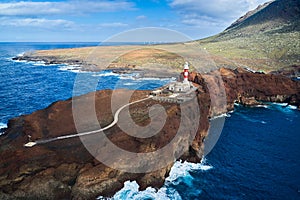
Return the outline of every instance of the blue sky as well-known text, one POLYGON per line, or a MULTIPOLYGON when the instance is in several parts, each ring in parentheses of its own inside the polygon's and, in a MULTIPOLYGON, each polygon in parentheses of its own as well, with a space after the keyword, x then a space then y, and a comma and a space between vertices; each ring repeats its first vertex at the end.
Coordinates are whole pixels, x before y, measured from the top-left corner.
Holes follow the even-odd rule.
POLYGON ((0 41, 28 41, 51 42, 99 42, 121 32, 137 28, 150 27, 158 27, 170 29, 178 31, 194 39, 198 39, 216 34, 222 31, 238 18, 250 10, 269 0, 166 0, 162 1, 156 0, 99 0, 95 1, 73 0, 47 0, 15 1, 0 1, 0 41))

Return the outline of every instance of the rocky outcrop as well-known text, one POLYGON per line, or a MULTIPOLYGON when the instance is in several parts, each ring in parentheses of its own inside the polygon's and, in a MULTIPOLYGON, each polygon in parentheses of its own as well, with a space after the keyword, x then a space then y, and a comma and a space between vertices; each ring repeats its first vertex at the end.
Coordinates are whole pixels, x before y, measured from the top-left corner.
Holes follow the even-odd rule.
MULTIPOLYGON (((72 114, 72 101, 70 100, 55 102, 46 109, 37 111, 29 115, 23 116, 10 120, 6 132, 1 138, 0 191, 0 199, 95 199, 98 195, 110 196, 123 187, 123 183, 128 180, 136 180, 139 184, 141 189, 151 186, 155 188, 161 187, 170 170, 172 163, 159 170, 149 173, 129 173, 116 170, 106 166, 95 159, 86 149, 79 138, 57 141, 29 148, 23 146, 28 140, 28 134, 34 140, 48 138, 76 133, 74 121, 72 114)), ((105 132, 108 138, 119 147, 131 152, 147 152, 154 151, 163 147, 176 135, 181 118, 181 109, 179 105, 168 103, 160 103, 166 110, 168 116, 165 127, 155 136, 145 139, 135 138, 125 134, 117 125, 105 132)), ((111 99, 112 91, 106 90, 81 96, 76 99, 84 104, 88 103, 90 99, 95 98, 95 104, 99 123, 103 127, 110 123, 113 119, 111 108, 111 99)), ((203 136, 198 134, 192 145, 187 143, 188 138, 183 137, 173 144, 172 149, 185 149, 181 159, 199 162, 201 157, 202 140, 203 136)), ((140 125, 145 125, 149 123, 148 108, 158 102, 149 100, 130 106, 131 117, 140 125)), ((150 91, 136 91, 132 96, 131 101, 145 97, 150 91)), ((200 119, 201 133, 205 133, 208 127, 208 119, 204 117, 200 119)), ((85 121, 88 130, 93 130, 94 123, 87 117, 85 121)), ((129 91, 123 90, 113 92, 122 98, 129 91)), ((94 147, 99 149, 99 154, 103 153, 100 147, 96 147, 97 139, 94 147)), ((202 109, 203 116, 207 115, 206 110, 202 109)), ((198 101, 205 101, 200 97, 198 101)), ((188 110, 189 105, 186 104, 188 110)))
MULTIPOLYGON (((249 71, 241 68, 231 69, 222 68, 218 71, 222 77, 224 87, 226 92, 227 106, 227 110, 234 110, 234 103, 237 103, 248 106, 252 106, 268 102, 287 103, 291 105, 294 105, 300 108, 300 81, 294 80, 285 75, 282 75, 281 72, 275 73, 266 74, 257 72, 255 73, 249 71)), ((210 80, 206 77, 211 76, 206 74, 202 75, 193 73, 190 77, 190 80, 200 84, 201 85, 210 80)), ((220 92, 217 90, 212 90, 211 93, 216 93, 215 96, 220 92)))
POLYGON ((273 71, 269 73, 271 74, 278 74, 286 76, 293 79, 299 79, 300 75, 300 65, 291 65, 293 66, 285 67, 276 71, 273 71))
POLYGON ((85 65, 86 63, 78 59, 69 59, 67 60, 63 58, 60 58, 56 56, 41 56, 35 55, 31 53, 32 54, 26 54, 22 55, 12 58, 12 60, 17 61, 25 61, 38 62, 42 62, 46 65, 59 64, 80 65, 85 65))
MULTIPOLYGON (((55 102, 48 107, 28 115, 21 116, 10 120, 5 134, 0 137, 0 155, 1 159, 0 168, 0 199, 94 199, 99 195, 110 196, 123 187, 123 183, 128 180, 136 180, 142 190, 149 186, 157 188, 161 187, 173 164, 172 162, 157 171, 146 173, 129 173, 111 168, 98 161, 84 146, 79 138, 74 138, 66 140, 61 140, 39 145, 29 148, 23 146, 28 140, 28 134, 32 140, 50 138, 77 133, 75 126, 72 110, 72 99, 68 100, 55 102)), ((207 135, 207 131, 209 127, 209 117, 232 110, 234 101, 245 105, 254 105, 263 101, 284 102, 299 106, 300 90, 299 82, 280 75, 251 73, 242 69, 231 70, 223 68, 209 74, 202 74, 192 73, 189 78, 193 81, 198 88, 196 95, 196 101, 200 106, 200 118, 195 117, 199 123, 196 135, 190 143, 189 134, 184 135, 170 145, 174 154, 181 148, 184 153, 178 157, 174 155, 174 158, 195 162, 199 162, 203 153, 203 140, 207 135), (219 103, 213 104, 220 106, 212 107, 211 101, 213 96, 217 96, 223 93, 222 86, 226 92, 226 104, 219 103), (213 78, 220 75, 224 81, 213 78), (207 85, 220 86, 213 89, 207 85)), ((180 125, 183 114, 182 109, 186 109, 190 113, 192 108, 189 102, 182 105, 164 102, 159 104, 165 108, 167 116, 166 122, 162 129, 155 136, 145 139, 133 137, 123 132, 119 127, 115 126, 104 132, 107 138, 119 147, 130 152, 153 152, 166 146, 175 136, 180 125)), ((112 122, 111 99, 112 94, 120 96, 120 102, 128 90, 102 90, 75 98, 76 101, 82 103, 83 107, 89 103, 91 99, 95 99, 95 106, 98 123, 103 127, 112 122)), ((130 106, 130 113, 133 120, 140 126, 144 126, 150 123, 148 108, 158 103, 150 99, 130 106)), ((98 141, 92 137, 89 144, 99 152, 99 156, 105 157, 103 150, 104 146, 98 146, 98 141)), ((135 91, 131 97, 131 101, 145 98, 150 91, 135 91)), ((88 116, 83 120, 87 130, 92 130, 97 126, 88 116)), ((120 157, 117 164, 126 164, 120 157)), ((147 163, 134 163, 134 165, 147 165, 147 163)), ((156 117, 161 117, 160 113, 156 113, 156 117)), ((182 130, 187 133, 191 130, 182 130)), ((109 157, 104 159, 113 159, 109 157)))

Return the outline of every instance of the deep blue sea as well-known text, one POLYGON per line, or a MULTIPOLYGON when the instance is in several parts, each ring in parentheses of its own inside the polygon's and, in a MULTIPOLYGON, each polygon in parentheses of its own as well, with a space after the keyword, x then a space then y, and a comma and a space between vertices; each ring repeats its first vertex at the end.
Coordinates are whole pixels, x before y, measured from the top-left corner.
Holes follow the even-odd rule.
MULTIPOLYGON (((288 106, 277 104, 271 104, 265 107, 245 108, 237 105, 236 110, 227 117, 221 136, 213 150, 209 153, 201 164, 197 164, 176 162, 163 188, 157 190, 150 188, 144 191, 138 191, 138 185, 134 182, 127 181, 123 189, 114 195, 113 199, 251 199, 300 199, 300 111, 288 106)), ((46 65, 42 63, 24 62, 13 62, 11 58, 24 52, 45 49, 80 47, 95 45, 98 43, 0 43, 0 128, 5 127, 9 119, 24 114, 29 114, 36 110, 45 108, 54 101, 67 99, 72 96, 74 80, 79 73, 84 73, 87 78, 91 79, 95 78, 99 79, 97 89, 131 88, 152 89, 168 83, 171 79, 143 79, 137 78, 137 74, 118 75, 108 71, 96 72, 82 72, 77 66, 55 65, 46 65)), ((89 89, 84 89, 76 93, 76 95, 87 93, 89 89)))

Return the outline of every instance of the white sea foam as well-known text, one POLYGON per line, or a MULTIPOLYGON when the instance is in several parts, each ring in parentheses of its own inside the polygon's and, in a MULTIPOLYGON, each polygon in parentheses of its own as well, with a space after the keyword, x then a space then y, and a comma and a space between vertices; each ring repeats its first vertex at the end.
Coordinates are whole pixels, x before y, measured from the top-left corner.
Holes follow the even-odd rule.
POLYGON ((214 168, 210 165, 205 164, 206 160, 204 159, 201 163, 197 163, 183 162, 178 161, 174 163, 174 164, 170 172, 169 177, 166 178, 166 181, 172 182, 173 184, 178 182, 176 182, 180 177, 189 178, 187 177, 192 178, 189 172, 195 170, 199 170, 206 171, 211 169, 214 168))
MULTIPOLYGON (((178 185, 182 180, 187 184, 191 185, 191 181, 193 178, 189 172, 196 170, 206 171, 213 168, 211 165, 205 164, 205 159, 200 163, 196 164, 187 162, 181 162, 179 161, 175 162, 170 172, 170 175, 166 179, 165 183, 163 187, 157 190, 149 186, 145 191, 139 191, 139 186, 136 181, 126 181, 123 188, 114 195, 110 200, 125 199, 137 200, 144 199, 167 200, 181 200, 182 198, 178 192, 172 187, 167 187, 170 185, 178 185)), ((98 199, 107 199, 100 196, 98 199)))
POLYGON ((264 104, 259 104, 261 105, 256 105, 253 107, 260 108, 269 108, 269 106, 264 104))
POLYGON ((230 117, 232 116, 228 113, 225 113, 218 115, 211 118, 209 119, 212 120, 220 118, 229 117, 230 117))
POLYGON ((143 191, 139 191, 139 186, 137 182, 135 181, 126 181, 123 188, 119 191, 112 197, 110 198, 106 198, 101 196, 96 199, 100 199, 99 200, 105 199, 114 200, 125 199, 136 200, 147 199, 164 200, 168 200, 172 199, 176 200, 180 200, 182 199, 178 192, 174 189, 169 189, 165 186, 157 190, 151 187, 145 188, 147 189, 143 191))
POLYGON ((0 124, 0 129, 5 128, 7 128, 7 124, 1 123, 0 124))
POLYGON ((32 64, 35 66, 46 66, 45 62, 43 61, 37 61, 32 64))
MULTIPOLYGON (((291 111, 289 110, 295 110, 299 109, 296 107, 298 106, 290 105, 287 103, 283 103, 269 102, 264 103, 266 104, 262 104, 253 106, 251 107, 261 108, 272 109, 272 108, 274 109, 275 108, 280 111, 288 113, 289 112, 291 111)), ((233 104, 236 106, 241 106, 240 104, 236 103, 233 104)), ((220 117, 222 117, 221 115, 220 117)))
POLYGON ((271 104, 276 105, 284 107, 288 106, 288 103, 277 103, 275 102, 271 104))
POLYGON ((21 57, 22 56, 26 53, 24 52, 17 54, 17 57, 21 57))
POLYGON ((238 103, 234 103, 234 106, 242 106, 238 103))
MULTIPOLYGON (((5 128, 7 128, 7 124, 1 123, 0 124, 0 128, 1 129, 5 128)), ((1 133, 1 130, 0 131, 0 135, 4 134, 3 133, 2 131, 1 133)))
POLYGON ((299 109, 296 107, 298 106, 290 105, 286 107, 293 110, 295 110, 299 109))
POLYGON ((129 74, 120 76, 120 79, 123 80, 136 80, 134 81, 139 80, 138 76, 134 75, 127 75, 129 74))
POLYGON ((297 110, 298 109, 297 107, 292 105, 288 105, 287 103, 270 103, 270 109, 279 111, 285 114, 289 114, 287 115, 293 114, 293 110, 297 110))
POLYGON ((9 59, 12 61, 18 63, 28 63, 30 61, 22 60, 12 60, 12 58, 9 59))
MULTIPOLYGON (((173 190, 173 193, 169 191, 168 192, 166 187, 162 187, 161 189, 157 190, 151 187, 149 187, 145 190, 143 191, 139 191, 139 186, 136 181, 127 181, 124 183, 124 187, 111 198, 109 199, 113 200, 126 199, 136 200, 147 199, 164 200, 168 200, 173 199, 179 200, 183 199, 180 196, 177 191, 173 190)), ((102 197, 98 197, 98 199, 105 199, 102 197)))
POLYGON ((101 72, 98 74, 93 74, 92 76, 96 77, 100 77, 115 76, 121 76, 118 74, 110 71, 108 72, 101 71, 103 72, 101 72))
POLYGON ((64 71, 69 71, 75 73, 87 73, 87 72, 80 69, 82 68, 78 65, 61 65, 59 68, 59 70, 64 71))

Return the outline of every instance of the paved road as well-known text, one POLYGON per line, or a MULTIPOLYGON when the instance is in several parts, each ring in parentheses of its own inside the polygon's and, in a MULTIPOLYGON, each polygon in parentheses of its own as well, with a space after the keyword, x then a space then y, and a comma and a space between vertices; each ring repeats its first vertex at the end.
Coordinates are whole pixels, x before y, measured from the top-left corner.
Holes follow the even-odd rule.
POLYGON ((119 108, 116 112, 114 116, 114 120, 112 123, 105 127, 100 129, 87 132, 79 133, 70 135, 60 136, 53 138, 47 139, 43 139, 26 143, 24 146, 27 147, 32 147, 38 144, 43 144, 48 143, 54 141, 60 140, 77 137, 84 136, 92 134, 109 129, 115 125, 118 121, 120 112, 126 107, 130 105, 144 101, 153 97, 151 96, 148 97, 137 101, 136 101, 126 104, 119 108))

